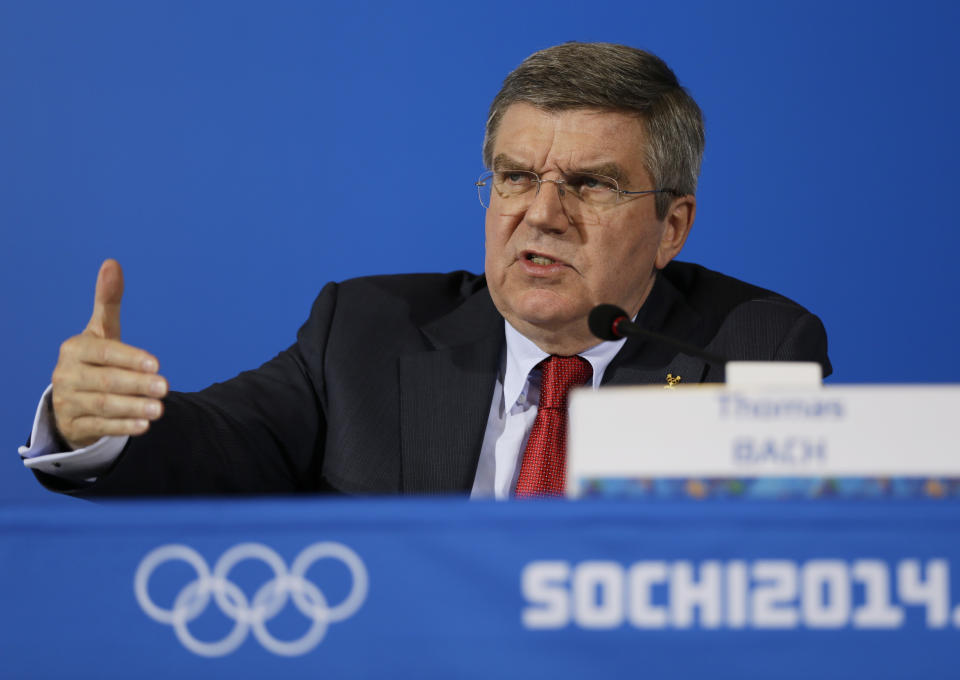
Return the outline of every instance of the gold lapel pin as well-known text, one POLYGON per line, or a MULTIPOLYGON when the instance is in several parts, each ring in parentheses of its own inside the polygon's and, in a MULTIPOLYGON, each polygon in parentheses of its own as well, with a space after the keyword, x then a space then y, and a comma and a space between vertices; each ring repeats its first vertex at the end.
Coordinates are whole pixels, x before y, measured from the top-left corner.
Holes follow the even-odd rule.
POLYGON ((667 373, 666 380, 667 384, 663 387, 666 389, 674 389, 677 384, 681 382, 682 378, 680 375, 675 376, 671 373, 667 373))

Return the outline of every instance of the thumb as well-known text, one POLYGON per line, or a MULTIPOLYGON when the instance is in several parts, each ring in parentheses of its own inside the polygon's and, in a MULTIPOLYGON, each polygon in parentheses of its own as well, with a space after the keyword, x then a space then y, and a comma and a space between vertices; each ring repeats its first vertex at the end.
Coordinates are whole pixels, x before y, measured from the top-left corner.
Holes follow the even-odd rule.
POLYGON ((116 260, 108 259, 103 262, 99 271, 96 286, 93 312, 86 329, 101 338, 120 340, 120 309, 124 286, 123 274, 121 266, 116 260))

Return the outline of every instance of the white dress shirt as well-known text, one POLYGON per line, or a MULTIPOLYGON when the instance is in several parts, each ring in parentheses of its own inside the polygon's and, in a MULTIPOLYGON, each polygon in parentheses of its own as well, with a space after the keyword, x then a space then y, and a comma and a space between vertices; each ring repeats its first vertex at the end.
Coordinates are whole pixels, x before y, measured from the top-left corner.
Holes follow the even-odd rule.
POLYGON ((41 397, 35 416, 29 446, 20 446, 18 452, 26 467, 53 475, 77 483, 92 482, 115 461, 130 438, 126 436, 106 436, 86 447, 71 451, 60 451, 57 445, 51 405, 52 386, 48 386, 41 397))
MULTIPOLYGON (((541 372, 535 366, 549 355, 505 321, 506 349, 502 357, 490 409, 471 497, 505 499, 513 495, 524 449, 537 412, 541 372)), ((29 446, 21 446, 18 451, 26 467, 79 483, 93 481, 115 461, 130 437, 104 437, 87 447, 67 452, 58 451, 50 403, 52 388, 48 386, 42 396, 36 412, 29 446)), ((592 388, 597 389, 601 383, 604 371, 626 340, 622 339, 614 342, 604 342, 580 354, 593 368, 592 388)))

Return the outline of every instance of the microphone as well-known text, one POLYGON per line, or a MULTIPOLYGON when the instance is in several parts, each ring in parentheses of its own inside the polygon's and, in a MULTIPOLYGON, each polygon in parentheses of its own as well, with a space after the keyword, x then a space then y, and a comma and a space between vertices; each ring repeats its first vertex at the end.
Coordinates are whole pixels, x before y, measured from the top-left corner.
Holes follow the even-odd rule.
POLYGON ((589 329, 597 337, 603 340, 618 340, 627 336, 634 336, 648 338, 680 350, 687 355, 698 357, 723 368, 727 360, 715 354, 706 351, 696 346, 643 328, 639 325, 631 321, 624 310, 616 305, 608 304, 600 304, 592 309, 588 318, 589 329))
POLYGON ((620 324, 625 321, 630 323, 626 312, 618 306, 610 304, 601 304, 594 307, 591 311, 588 318, 589 329, 595 336, 604 340, 617 340, 627 335, 620 328, 620 324))

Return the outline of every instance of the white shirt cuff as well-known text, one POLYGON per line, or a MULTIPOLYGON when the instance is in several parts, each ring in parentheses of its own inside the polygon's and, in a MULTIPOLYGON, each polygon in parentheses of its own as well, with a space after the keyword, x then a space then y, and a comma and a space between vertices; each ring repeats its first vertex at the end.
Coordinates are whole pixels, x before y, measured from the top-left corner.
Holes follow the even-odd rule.
POLYGON ((42 396, 36 412, 30 439, 30 445, 19 447, 18 452, 27 468, 76 482, 94 482, 98 476, 107 470, 119 456, 128 440, 128 436, 117 437, 111 436, 103 437, 89 446, 72 451, 60 452, 58 448, 50 405, 52 386, 48 386, 42 396))

